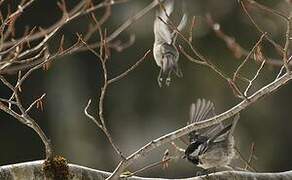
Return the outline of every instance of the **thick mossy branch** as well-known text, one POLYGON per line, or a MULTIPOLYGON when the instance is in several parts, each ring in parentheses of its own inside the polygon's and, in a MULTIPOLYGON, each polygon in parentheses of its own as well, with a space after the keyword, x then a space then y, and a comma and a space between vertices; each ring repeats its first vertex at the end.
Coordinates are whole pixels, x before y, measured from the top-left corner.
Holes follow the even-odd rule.
POLYGON ((43 169, 42 169, 46 177, 51 178, 55 180, 66 180, 70 179, 69 168, 68 164, 66 159, 60 156, 57 156, 53 158, 48 160, 45 160, 43 165, 43 169))
MULTIPOLYGON (((92 169, 85 167, 72 164, 67 164, 64 158, 60 157, 56 157, 53 162, 47 162, 42 160, 29 162, 10 165, 0 166, 0 180, 12 180, 35 179, 40 180, 44 179, 49 180, 57 180, 52 177, 46 177, 43 169, 46 168, 50 169, 51 172, 51 165, 54 169, 53 172, 57 172, 63 174, 65 178, 72 180, 103 180, 107 178, 111 173, 103 171, 92 169), (69 173, 67 171, 63 171, 64 167, 68 167, 69 173)), ((206 180, 204 179, 213 180, 268 180, 276 180, 280 179, 283 180, 292 180, 292 171, 289 171, 277 173, 258 173, 238 171, 225 171, 211 174, 207 176, 194 177, 190 178, 182 178, 189 180, 206 180)), ((131 177, 129 176, 128 180, 165 180, 167 179, 157 178, 131 177)), ((58 178, 62 178, 59 175, 58 178)))

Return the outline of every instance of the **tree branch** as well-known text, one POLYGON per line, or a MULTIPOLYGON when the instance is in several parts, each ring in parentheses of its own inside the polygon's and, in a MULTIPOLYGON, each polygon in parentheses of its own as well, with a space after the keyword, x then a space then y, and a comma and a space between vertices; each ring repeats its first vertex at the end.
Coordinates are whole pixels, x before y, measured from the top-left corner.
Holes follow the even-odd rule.
MULTIPOLYGON (((0 166, 0 179, 5 180, 9 180, 30 179, 34 178, 35 179, 44 179, 51 180, 50 178, 46 177, 42 169, 44 161, 39 159, 38 161, 34 161, 4 166, 0 166)), ((263 180, 261 179, 270 180, 279 180, 277 179, 286 180, 290 180, 292 177, 292 171, 288 171, 276 173, 258 173, 239 171, 223 171, 225 172, 220 172, 209 174, 208 177, 203 176, 188 178, 176 179, 179 180, 201 180, 205 179, 212 180, 225 179, 248 180, 250 179, 255 180, 263 180)), ((70 179, 78 180, 85 179, 103 180, 107 178, 111 173, 105 171, 97 170, 74 164, 69 164, 70 179)), ((131 180, 168 180, 161 178, 149 178, 133 176, 126 179, 131 180)))

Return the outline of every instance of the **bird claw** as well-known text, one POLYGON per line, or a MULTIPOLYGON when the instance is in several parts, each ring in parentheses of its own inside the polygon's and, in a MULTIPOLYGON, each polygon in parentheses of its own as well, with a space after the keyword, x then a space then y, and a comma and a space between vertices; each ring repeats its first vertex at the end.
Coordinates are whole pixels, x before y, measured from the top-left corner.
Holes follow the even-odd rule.
POLYGON ((166 80, 166 85, 169 86, 171 81, 171 78, 169 76, 166 80))
POLYGON ((165 77, 163 75, 163 70, 161 69, 157 78, 157 81, 160 88, 164 85, 164 82, 167 87, 170 86, 171 79, 170 75, 171 77, 171 72, 169 72, 167 78, 166 76, 166 80, 165 77))
MULTIPOLYGON (((160 88, 162 87, 164 82, 163 83, 163 78, 160 78, 160 76, 157 80, 158 84, 160 88)), ((167 78, 165 81, 165 84, 167 87, 170 86, 171 78, 167 78)))
POLYGON ((157 80, 159 87, 163 87, 162 86, 163 79, 160 77, 158 77, 157 80))

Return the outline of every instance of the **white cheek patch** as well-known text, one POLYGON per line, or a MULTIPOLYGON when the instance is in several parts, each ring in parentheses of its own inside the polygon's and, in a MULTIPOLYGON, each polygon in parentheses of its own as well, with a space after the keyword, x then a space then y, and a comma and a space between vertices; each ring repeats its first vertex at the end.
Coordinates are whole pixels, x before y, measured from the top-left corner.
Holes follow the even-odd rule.
POLYGON ((194 157, 197 156, 199 156, 200 153, 203 149, 203 145, 199 145, 199 146, 193 153, 189 154, 194 157))
POLYGON ((190 156, 194 157, 199 155, 199 149, 196 149, 195 151, 190 154, 190 156))

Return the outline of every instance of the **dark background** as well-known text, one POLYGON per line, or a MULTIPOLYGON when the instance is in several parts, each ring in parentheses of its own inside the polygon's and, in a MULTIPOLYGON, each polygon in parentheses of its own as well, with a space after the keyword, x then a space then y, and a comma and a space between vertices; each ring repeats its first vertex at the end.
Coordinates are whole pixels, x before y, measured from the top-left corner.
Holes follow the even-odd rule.
MULTIPOLYGON (((109 87, 105 102, 105 116, 108 127, 116 143, 125 154, 129 155, 151 140, 182 127, 186 124, 189 114, 189 105, 197 99, 203 97, 215 102, 218 114, 237 104, 240 100, 234 97, 231 90, 225 81, 205 67, 192 63, 181 55, 180 62, 184 76, 181 80, 174 77, 170 87, 166 88, 159 88, 156 80, 159 70, 155 63, 151 54, 140 66, 125 78, 109 87)), ((97 58, 91 52, 82 52, 56 60, 53 65, 48 71, 38 70, 24 83, 22 97, 24 104, 28 104, 43 93, 47 94, 44 104, 44 111, 34 110, 32 115, 52 140, 56 153, 66 157, 69 162, 102 170, 111 171, 115 168, 119 160, 102 132, 84 115, 83 111, 89 99, 93 98, 93 105, 90 111, 95 114, 97 110, 96 106, 102 81, 102 73, 100 64, 97 58)), ((251 164, 259 171, 279 171, 290 170, 292 165, 292 158, 289 154, 292 150, 291 139, 292 135, 291 102, 291 95, 292 85, 288 84, 273 94, 261 100, 241 113, 241 117, 235 135, 237 145, 244 156, 248 157, 251 143, 255 143, 255 155, 257 159, 251 164)), ((193 34, 193 44, 203 54, 230 76, 241 61, 235 58, 222 40, 218 39, 206 23, 204 17, 207 12, 211 13, 214 19, 220 23, 224 32, 234 38, 246 49, 251 49, 260 35, 250 23, 235 0, 221 0, 193 1, 187 1, 190 14, 197 16, 195 28, 193 34)), ((30 129, 2 112, 0 116, 0 165, 22 162, 44 158, 44 148, 38 136, 30 129)), ((152 49, 153 39, 153 27, 154 9, 120 35, 118 39, 126 41, 132 33, 136 35, 136 41, 133 46, 120 53, 113 51, 107 66, 111 77, 118 75, 143 56, 148 49, 152 49)), ((47 27, 60 18, 61 14, 56 5, 56 1, 36 1, 23 15, 17 22, 17 33, 20 35, 26 25, 47 27)), ((151 0, 132 0, 128 3, 114 6, 110 20, 103 27, 110 33, 120 26, 124 21, 147 5, 151 0)), ((264 30, 270 33, 271 37, 282 45, 284 41, 285 25, 283 20, 252 7, 252 14, 264 30)), ((160 166, 144 172, 138 175, 153 177, 187 177, 195 174, 194 166, 184 160, 179 160, 170 164, 170 169, 162 170, 160 166)), ((88 24, 88 16, 73 21, 64 27, 50 43, 55 48, 58 44, 61 34, 65 34, 65 41, 68 46, 76 40, 75 33, 84 31, 88 24)), ((273 80, 277 74, 279 68, 266 66, 251 92, 273 80)), ((129 170, 134 171, 148 163, 160 160, 164 151, 171 146, 163 146, 135 164, 129 170)), ((290 7, 283 1, 271 1, 258 1, 286 13, 290 7)), ((251 60, 243 70, 245 77, 252 77, 258 65, 251 60)), ((280 58, 268 42, 263 42, 263 51, 266 56, 280 58)), ((8 90, 0 86, 1 96, 7 96, 8 90)), ((72 7, 78 1, 71 1, 67 6, 72 7)), ((99 10, 96 15, 98 19, 103 11, 99 10)), ((99 40, 97 35, 92 41, 99 40)), ((5 7, 0 10, 5 13, 5 7)), ((11 1, 15 5, 18 1, 11 1)), ((240 166, 237 161, 235 165, 240 166)))

